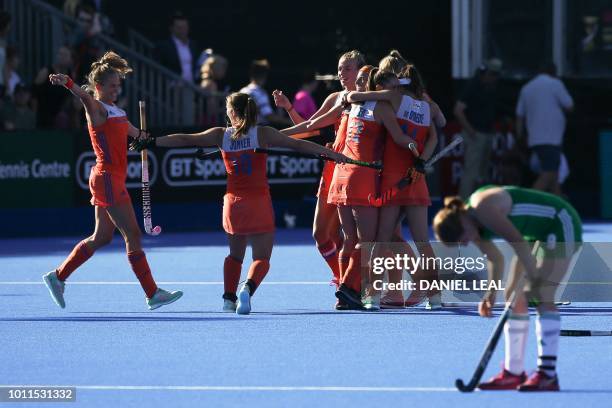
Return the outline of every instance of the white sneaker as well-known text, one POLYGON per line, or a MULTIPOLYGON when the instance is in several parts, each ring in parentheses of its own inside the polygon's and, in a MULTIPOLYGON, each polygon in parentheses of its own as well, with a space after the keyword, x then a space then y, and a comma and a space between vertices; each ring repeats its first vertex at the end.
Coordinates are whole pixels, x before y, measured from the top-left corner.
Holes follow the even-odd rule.
POLYGON ((237 306, 236 302, 233 301, 228 299, 224 299, 224 303, 222 311, 225 312, 229 312, 233 313, 236 312, 237 306))
POLYGON ((377 296, 366 296, 364 300, 363 301, 363 306, 365 310, 370 311, 376 311, 380 310, 380 299, 377 298, 377 296))
POLYGON ((49 291, 55 303, 62 308, 65 308, 64 294, 65 284, 63 281, 60 281, 55 270, 43 275, 43 280, 49 291))
POLYGON ((438 310, 442 309, 441 295, 440 293, 430 296, 426 302, 425 309, 428 310, 438 310))
POLYGON ((153 310, 165 305, 171 304, 177 300, 183 295, 183 291, 174 291, 170 292, 160 288, 159 287, 151 298, 146 298, 146 300, 149 310, 153 310))
POLYGON ((242 287, 238 295, 238 301, 236 311, 237 314, 249 314, 251 310, 251 306, 250 301, 251 296, 249 287, 245 283, 242 287))

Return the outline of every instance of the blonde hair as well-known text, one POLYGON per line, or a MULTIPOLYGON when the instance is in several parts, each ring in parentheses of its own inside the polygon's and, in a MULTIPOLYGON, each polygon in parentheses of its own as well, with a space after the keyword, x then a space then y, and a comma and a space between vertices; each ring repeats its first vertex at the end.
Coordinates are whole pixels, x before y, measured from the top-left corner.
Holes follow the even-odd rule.
POLYGON ((391 50, 388 55, 381 59, 379 63, 379 67, 381 70, 388 71, 392 72, 398 76, 408 63, 403 57, 397 50, 391 50))
POLYGON ((237 139, 248 132, 251 128, 257 124, 257 106, 255 102, 248 94, 237 92, 231 94, 227 97, 227 101, 230 106, 240 121, 240 123, 236 128, 234 134, 232 135, 232 139, 237 139))
POLYGON ((102 84, 111 74, 116 73, 120 79, 124 79, 126 75, 132 72, 132 68, 130 68, 127 61, 113 51, 109 51, 104 54, 100 60, 96 61, 91 64, 91 69, 87 77, 87 83, 82 87, 87 91, 94 94, 96 91, 96 84, 102 84))
POLYGON ((356 50, 353 50, 346 52, 340 56, 339 60, 345 60, 354 61, 358 69, 362 67, 366 64, 365 57, 360 51, 356 50))
POLYGON ((458 196, 452 196, 444 198, 444 207, 435 215, 433 222, 433 229, 436 236, 441 242, 449 243, 458 242, 464 231, 461 221, 461 215, 467 212, 466 206, 463 200, 458 196))

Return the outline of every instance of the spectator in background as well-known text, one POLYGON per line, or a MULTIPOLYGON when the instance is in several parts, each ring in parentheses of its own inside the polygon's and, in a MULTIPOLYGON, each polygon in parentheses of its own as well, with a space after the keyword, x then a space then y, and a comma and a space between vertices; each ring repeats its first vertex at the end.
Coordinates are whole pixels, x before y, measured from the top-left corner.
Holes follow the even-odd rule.
POLYGON ((6 48, 6 58, 4 66, 2 73, 3 78, 6 89, 5 95, 9 97, 13 97, 14 90, 17 84, 21 82, 21 78, 17 72, 20 62, 20 58, 17 49, 10 46, 6 48))
POLYGON ((546 62, 540 68, 540 74, 523 86, 520 93, 516 109, 516 132, 518 140, 523 138, 525 125, 527 130, 527 144, 533 154, 536 158, 540 174, 532 187, 536 189, 560 195, 559 173, 562 155, 562 147, 566 121, 564 114, 573 110, 573 101, 567 90, 561 81, 556 78, 556 66, 551 62, 546 62))
POLYGON ((35 129, 36 125, 36 115, 34 111, 31 107, 31 94, 30 89, 23 84, 20 83, 15 86, 14 91, 14 101, 5 101, 2 111, 2 120, 5 130, 28 130, 35 129))
POLYGON ((72 51, 68 46, 61 46, 57 52, 55 62, 49 66, 41 68, 35 79, 33 92, 38 104, 38 116, 37 121, 38 127, 45 128, 66 128, 68 125, 66 116, 71 116, 74 112, 72 101, 73 96, 60 87, 54 86, 48 80, 50 74, 64 74, 74 78, 74 65, 72 51))
POLYGON ((170 28, 170 37, 159 43, 155 51, 156 57, 160 64, 166 67, 180 76, 186 81, 190 83, 195 83, 195 78, 197 58, 200 54, 197 44, 189 38, 189 22, 186 16, 177 11, 171 18, 170 28))
POLYGON ((314 72, 306 71, 303 76, 301 89, 296 93, 292 105, 300 116, 306 120, 310 119, 311 117, 318 109, 315 101, 312 95, 318 87, 319 83, 315 78, 314 72))
POLYGON ((63 6, 63 10, 66 15, 72 18, 78 19, 78 13, 80 6, 87 5, 95 10, 94 20, 95 24, 99 26, 101 30, 101 32, 107 35, 113 35, 114 31, 114 26, 105 12, 105 7, 108 1, 98 0, 65 0, 63 6))
POLYGON ((227 72, 228 62, 226 58, 220 55, 212 54, 204 62, 201 69, 201 81, 200 85, 203 91, 207 92, 209 95, 207 99, 207 106, 204 118, 201 121, 202 125, 207 127, 212 126, 217 126, 225 124, 223 120, 225 113, 225 93, 229 92, 229 87, 223 85, 223 81, 227 72))
POLYGON ((246 86, 242 88, 239 92, 248 94, 256 103, 258 110, 258 125, 270 125, 278 127, 285 127, 293 125, 292 121, 288 118, 277 113, 272 108, 268 94, 263 87, 266 83, 270 68, 269 62, 265 59, 252 61, 250 69, 250 83, 246 86))
MULTIPOLYGON (((11 17, 9 13, 5 11, 0 11, 0 74, 4 72, 4 68, 6 60, 6 54, 7 40, 8 34, 10 30, 11 24, 11 17)), ((0 75, 0 86, 5 86, 4 75, 0 75)))
POLYGON ((488 181, 488 171, 494 135, 494 126, 496 117, 498 96, 497 85, 502 68, 502 62, 498 59, 490 59, 483 64, 461 94, 454 108, 454 113, 461 126, 464 137, 464 158, 463 171, 459 188, 459 195, 466 200, 478 186, 488 181))
POLYGON ((77 7, 76 20, 77 18, 77 26, 71 37, 70 45, 75 50, 75 61, 76 81, 84 81, 86 76, 90 69, 92 63, 100 58, 104 50, 103 45, 98 37, 102 30, 95 7, 92 4, 84 3, 77 7))

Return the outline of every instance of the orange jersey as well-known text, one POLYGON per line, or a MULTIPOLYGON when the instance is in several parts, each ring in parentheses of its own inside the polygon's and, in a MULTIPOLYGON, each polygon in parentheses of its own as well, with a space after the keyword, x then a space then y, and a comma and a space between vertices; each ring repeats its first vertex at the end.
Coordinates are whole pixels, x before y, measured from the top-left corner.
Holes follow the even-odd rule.
MULTIPOLYGON (((338 119, 334 124, 335 138, 332 149, 337 152, 342 152, 345 146, 347 125, 350 109, 344 109, 338 119)), ((332 181, 335 163, 330 161, 326 161, 323 170, 317 194, 316 197, 326 197, 328 194, 330 185, 332 181)), ((337 101, 342 98, 343 93, 339 93, 337 101)))
MULTIPOLYGON (((383 125, 376 122, 374 117, 375 101, 369 101, 362 104, 353 104, 348 118, 346 142, 342 153, 355 160, 372 161, 382 160, 385 134, 385 129, 383 125)), ((328 197, 328 203, 337 205, 356 206, 369 206, 368 198, 371 195, 376 196, 380 190, 380 179, 378 170, 358 166, 350 164, 339 165, 335 166, 328 197)))
MULTIPOLYGON (((403 132, 416 140, 418 152, 422 153, 428 136, 431 119, 429 103, 405 95, 397 112, 396 117, 403 132)), ((407 173, 408 169, 413 166, 413 155, 410 150, 399 147, 389 135, 386 140, 383 163, 384 167, 381 179, 381 192, 384 192, 396 185, 407 173)), ((424 176, 403 189, 391 200, 387 202, 384 206, 426 206, 431 204, 428 188, 424 176)))
MULTIPOLYGON (((431 122, 431 114, 429 104, 424 101, 418 100, 404 94, 400 107, 396 113, 396 117, 402 131, 417 141, 417 150, 422 153, 429 133, 429 129, 431 122)), ((384 169, 383 173, 400 173, 405 175, 408 169, 413 166, 413 155, 409 149, 403 148, 396 144, 392 137, 388 136, 385 143, 383 163, 384 163, 384 169)))
POLYGON ((374 115, 374 110, 376 105, 376 101, 368 101, 362 104, 353 104, 348 117, 347 130, 345 145, 342 153, 353 160, 371 161, 369 162, 382 160, 385 135, 385 129, 383 125, 376 122, 374 115))
POLYGON ((239 196, 252 195, 256 195, 264 193, 269 194, 269 187, 267 175, 267 155, 262 153, 255 153, 254 149, 259 147, 258 138, 258 127, 252 127, 246 134, 235 140, 231 138, 235 130, 232 128, 227 128, 223 137, 223 142, 221 147, 222 155, 228 177, 227 182, 227 193, 239 196))
POLYGON ((95 168, 99 173, 106 172, 115 175, 119 175, 125 178, 127 171, 127 144, 129 124, 125 111, 119 108, 114 105, 110 105, 100 102, 107 112, 107 119, 103 124, 96 127, 89 125, 89 134, 96 158, 96 164, 95 168))

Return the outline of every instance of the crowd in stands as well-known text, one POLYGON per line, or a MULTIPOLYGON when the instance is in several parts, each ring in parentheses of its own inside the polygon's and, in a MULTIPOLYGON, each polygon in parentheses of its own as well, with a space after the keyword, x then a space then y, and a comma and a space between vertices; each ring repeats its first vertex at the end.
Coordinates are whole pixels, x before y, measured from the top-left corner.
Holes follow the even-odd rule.
MULTIPOLYGON (((73 96, 61 88, 51 86, 48 80, 49 74, 60 73, 70 75, 78 84, 83 82, 92 62, 98 59, 107 50, 102 36, 114 37, 115 31, 112 20, 106 13, 106 0, 64 0, 63 13, 75 23, 65 28, 65 43, 56 50, 54 60, 41 67, 35 67, 37 73, 32 79, 20 76, 20 53, 19 44, 10 44, 8 38, 11 28, 11 16, 5 11, 0 12, 0 130, 25 130, 37 128, 69 129, 82 128, 84 124, 82 109, 73 96)), ((229 85, 225 79, 229 64, 227 58, 199 45, 190 35, 190 20, 182 13, 177 11, 169 18, 168 37, 156 43, 151 53, 153 61, 173 72, 183 82, 198 87, 206 97, 205 112, 198 112, 197 126, 207 126, 222 125, 225 95, 240 88, 239 84, 229 85)), ((254 95, 260 105, 260 122, 283 126, 291 124, 282 109, 278 109, 270 103, 269 92, 264 87, 270 68, 268 60, 255 60, 250 67, 250 83, 241 89, 254 95)), ((303 117, 309 117, 318 108, 310 96, 318 84, 314 79, 314 74, 310 74, 295 97, 296 109, 302 109, 303 117)))
MULTIPOLYGON (((115 31, 112 20, 106 12, 107 0, 64 0, 63 13, 74 22, 66 27, 65 43, 56 50, 54 60, 41 67, 29 67, 38 70, 34 78, 23 78, 20 72, 20 46, 9 42, 12 18, 6 11, 0 11, 0 130, 59 129, 79 129, 85 125, 81 104, 70 93, 49 83, 49 75, 60 73, 69 75, 78 83, 83 83, 93 61, 98 60, 106 50, 103 36, 114 37, 115 31)), ((249 84, 230 84, 225 80, 229 62, 227 58, 201 46, 190 34, 190 21, 186 15, 178 11, 169 16, 167 37, 157 43, 150 53, 154 61, 174 73, 179 88, 182 83, 201 90, 206 102, 198 111, 192 125, 207 127, 224 125, 225 96, 236 90, 249 94, 258 106, 258 124, 282 128, 293 125, 283 108, 275 106, 270 97, 272 89, 265 89, 271 66, 267 59, 254 60, 249 67, 249 84)), ((485 62, 459 96, 453 112, 466 135, 465 150, 468 158, 459 193, 465 197, 486 177, 497 113, 497 82, 502 68, 501 61, 493 59, 485 62)), ((565 157, 559 152, 564 130, 564 112, 571 110, 573 102, 561 82, 555 78, 555 67, 546 66, 536 78, 536 92, 522 92, 517 107, 516 135, 551 134, 542 140, 521 139, 536 151, 534 168, 554 169, 567 168, 565 157), (560 123, 553 132, 549 123, 560 123)), ((317 104, 313 96, 321 82, 316 80, 313 71, 305 70, 302 74, 301 87, 296 90, 290 104, 302 118, 308 119, 318 110, 317 104)), ((540 183, 550 187, 542 188, 559 194, 559 183, 568 175, 566 170, 561 173, 560 181, 553 172, 540 183)), ((120 98, 117 104, 121 106, 126 102, 120 98)))

